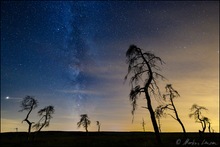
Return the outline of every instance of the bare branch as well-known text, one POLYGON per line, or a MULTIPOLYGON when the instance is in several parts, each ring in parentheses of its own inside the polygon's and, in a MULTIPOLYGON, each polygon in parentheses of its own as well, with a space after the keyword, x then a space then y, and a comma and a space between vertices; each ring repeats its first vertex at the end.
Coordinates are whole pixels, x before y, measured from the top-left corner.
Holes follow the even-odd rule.
POLYGON ((52 115, 55 111, 54 106, 48 106, 44 108, 39 110, 38 113, 39 116, 42 116, 38 122, 38 123, 33 126, 33 128, 35 128, 38 132, 41 131, 42 128, 44 127, 48 127, 50 122, 50 120, 52 117, 52 115))
POLYGON ((167 115, 171 116, 173 119, 177 120, 174 116, 168 113, 167 115))

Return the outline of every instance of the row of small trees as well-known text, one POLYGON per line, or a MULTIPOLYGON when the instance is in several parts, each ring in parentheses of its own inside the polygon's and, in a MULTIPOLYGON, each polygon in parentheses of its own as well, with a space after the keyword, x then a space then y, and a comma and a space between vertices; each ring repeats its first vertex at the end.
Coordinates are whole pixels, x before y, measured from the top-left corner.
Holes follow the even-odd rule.
MULTIPOLYGON (((32 127, 36 129, 36 132, 39 132, 43 129, 41 128, 47 127, 49 126, 52 115, 55 111, 54 107, 50 105, 51 106, 47 106, 42 109, 41 108, 38 112, 38 115, 41 117, 37 123, 35 123, 29 120, 29 117, 32 111, 33 110, 38 106, 38 102, 35 98, 30 96, 26 96, 21 102, 21 106, 20 104, 21 110, 18 111, 20 112, 24 111, 28 111, 28 112, 25 118, 22 122, 23 124, 24 120, 28 125, 28 133, 27 140, 29 140, 32 127), (33 124, 35 125, 32 125, 33 124)), ((77 124, 78 128, 79 127, 83 126, 85 129, 87 133, 88 131, 88 127, 91 123, 87 114, 83 114, 81 115, 80 116, 80 120, 77 124)), ((96 121, 96 123, 98 127, 98 132, 100 132, 101 123, 98 121, 96 121)))
MULTIPOLYGON (((128 72, 125 78, 126 81, 129 75, 130 77, 130 83, 131 87, 130 94, 130 99, 132 106, 132 116, 137 108, 137 101, 139 96, 144 93, 147 104, 145 108, 149 111, 156 138, 159 143, 161 143, 160 130, 160 117, 168 115, 178 121, 182 128, 185 135, 186 131, 184 126, 178 115, 177 110, 174 104, 173 99, 180 96, 178 92, 173 88, 171 84, 167 84, 165 88, 167 93, 162 96, 160 92, 160 88, 157 84, 159 78, 164 79, 166 78, 157 71, 161 71, 161 69, 158 65, 158 63, 162 65, 164 63, 161 58, 149 52, 141 52, 143 50, 134 45, 131 45, 128 49, 126 53, 128 68, 128 72), (157 97, 163 97, 163 100, 167 103, 160 105, 154 110, 151 103, 152 96, 157 97), (170 111, 174 112, 174 116, 166 112, 170 111), (158 118, 159 128, 157 123, 156 118, 158 118)), ((35 124, 33 126, 35 128, 39 131, 44 127, 49 126, 50 119, 53 117, 50 115, 54 113, 54 106, 48 106, 38 111, 39 116, 41 116, 40 120, 35 124)), ((201 115, 201 110, 207 110, 206 108, 198 105, 194 104, 191 109, 192 113, 188 116, 192 117, 193 115, 196 121, 197 122, 201 123, 202 127, 202 131, 199 132, 204 132, 208 123, 209 132, 211 127, 210 119, 201 115)), ((23 99, 21 104, 22 110, 19 111, 27 110, 28 112, 27 117, 22 121, 26 121, 29 126, 28 128, 28 132, 30 135, 31 130, 33 122, 29 121, 29 116, 32 110, 36 108, 38 103, 33 97, 28 96, 23 99)), ((82 114, 79 122, 77 123, 78 127, 83 126, 88 133, 88 127, 91 122, 86 114, 82 114)), ((97 120, 98 131, 100 131, 100 124, 97 120)), ((144 123, 144 119, 142 124, 144 130, 145 121, 144 123)))
MULTIPOLYGON (((34 128, 35 128, 37 132, 39 132, 43 129, 41 128, 47 127, 49 126, 52 115, 55 111, 54 107, 52 106, 47 106, 42 109, 41 108, 38 112, 38 115, 41 117, 37 123, 35 123, 29 120, 29 117, 32 111, 33 110, 38 106, 38 102, 35 98, 30 96, 26 96, 22 101, 20 106, 22 109, 18 111, 20 112, 24 111, 28 111, 28 112, 25 118, 22 122, 24 122, 25 121, 28 125, 28 141, 29 139, 29 134, 31 133, 31 129, 34 128), (31 125, 34 124, 33 126, 31 125)), ((87 114, 83 114, 81 115, 80 116, 80 120, 77 124, 78 128, 79 127, 83 126, 85 129, 87 133, 88 131, 88 127, 91 123, 87 114)), ((96 123, 98 127, 98 132, 100 131, 101 123, 98 121, 96 121, 96 123)))
MULTIPOLYGON (((165 88, 167 93, 162 96, 160 90, 159 86, 157 85, 158 79, 165 79, 165 77, 158 72, 161 71, 160 65, 164 64, 164 61, 159 57, 150 52, 143 52, 141 48, 140 48, 135 45, 130 45, 126 53, 127 62, 128 66, 128 72, 125 78, 126 81, 130 76, 130 80, 129 84, 131 85, 130 96, 129 94, 132 107, 132 111, 131 112, 133 116, 135 111, 137 107, 137 103, 138 97, 140 97, 142 93, 144 93, 147 104, 145 108, 149 111, 151 120, 154 130, 157 141, 161 144, 162 143, 160 135, 160 117, 167 115, 171 116, 174 119, 179 122, 185 135, 186 131, 184 126, 178 115, 177 110, 174 104, 173 99, 180 96, 178 92, 173 88, 171 84, 167 84, 165 88), (159 98, 163 97, 165 104, 158 106, 154 112, 154 110, 151 103, 152 97, 159 98), (168 111, 174 112, 174 116, 170 113, 165 113, 168 111), (159 120, 157 125, 156 117, 159 120), (158 126, 159 123, 159 128, 158 126)), ((196 122, 200 122, 203 129, 199 132, 204 132, 207 124, 210 132, 210 119, 201 115, 201 110, 207 110, 206 108, 194 104, 191 109, 192 113, 189 115, 190 117, 194 116, 196 122)), ((143 119, 142 125, 144 130, 145 123, 143 119)))
MULTIPOLYGON (((186 131, 184 126, 178 115, 178 113, 173 101, 174 99, 175 98, 180 96, 178 92, 172 88, 171 84, 167 84, 165 88, 168 93, 163 95, 163 99, 166 103, 167 101, 169 102, 163 105, 160 105, 156 108, 155 113, 156 118, 158 119, 158 123, 159 129, 160 131, 160 117, 166 117, 167 115, 171 116, 174 120, 178 121, 182 128, 184 134, 186 135, 186 131), (172 112, 176 115, 173 115, 169 112, 172 112)), ((208 126, 209 132, 211 132, 211 128, 213 132, 213 130, 211 127, 211 123, 209 118, 202 115, 202 110, 208 110, 208 109, 202 106, 196 105, 198 104, 193 104, 191 108, 190 107, 191 112, 189 115, 190 118, 194 116, 195 122, 200 123, 201 123, 203 129, 198 131, 204 133, 206 129, 207 124, 208 126)))
MULTIPOLYGON (((77 124, 78 128, 82 126, 85 128, 86 132, 88 132, 88 127, 91 123, 91 120, 90 122, 89 118, 87 114, 81 114, 80 117, 81 117, 79 122, 77 124)), ((98 121, 96 121, 97 126, 98 128, 98 132, 100 132, 101 123, 98 121)))
POLYGON ((39 132, 43 129, 41 128, 47 127, 49 126, 52 115, 54 112, 55 111, 54 106, 52 106, 50 105, 43 108, 38 111, 38 114, 40 117, 39 121, 36 123, 33 122, 29 120, 29 117, 33 109, 34 109, 38 106, 38 102, 35 98, 30 96, 26 96, 22 101, 20 106, 21 108, 22 109, 18 111, 20 112, 24 111, 28 111, 28 112, 25 118, 22 122, 24 122, 25 121, 28 125, 28 141, 30 136, 31 130, 31 128, 35 128, 36 130, 36 132, 39 132), (34 124, 33 126, 31 125, 34 124))

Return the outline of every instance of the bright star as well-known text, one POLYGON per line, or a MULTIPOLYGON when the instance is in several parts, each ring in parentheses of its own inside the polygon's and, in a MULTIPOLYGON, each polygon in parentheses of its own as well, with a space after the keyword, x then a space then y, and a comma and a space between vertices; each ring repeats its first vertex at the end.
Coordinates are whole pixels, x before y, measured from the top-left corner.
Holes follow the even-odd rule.
POLYGON ((6 99, 9 99, 11 97, 7 96, 6 99))

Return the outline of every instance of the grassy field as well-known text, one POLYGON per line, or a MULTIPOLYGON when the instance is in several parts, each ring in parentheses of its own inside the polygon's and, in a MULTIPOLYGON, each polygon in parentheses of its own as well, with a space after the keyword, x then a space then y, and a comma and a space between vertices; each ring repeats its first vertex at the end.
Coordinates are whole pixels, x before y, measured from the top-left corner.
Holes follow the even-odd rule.
MULTIPOLYGON (((51 131, 46 132, 41 132, 37 134, 32 133, 29 140, 31 141, 27 142, 27 133, 22 132, 14 133, 1 133, 1 147, 6 146, 10 147, 36 146, 49 146, 54 147, 58 146, 71 147, 106 147, 104 146, 111 147, 116 147, 121 146, 123 147, 130 146, 134 147, 161 146, 157 144, 154 133, 148 132, 89 132, 88 134, 84 132, 73 132, 51 131)), ((161 136, 163 144, 162 146, 205 146, 209 145, 210 146, 215 146, 219 145, 219 141, 220 133, 206 133, 201 136, 197 133, 187 133, 187 137, 185 139, 182 133, 161 133, 161 136)))

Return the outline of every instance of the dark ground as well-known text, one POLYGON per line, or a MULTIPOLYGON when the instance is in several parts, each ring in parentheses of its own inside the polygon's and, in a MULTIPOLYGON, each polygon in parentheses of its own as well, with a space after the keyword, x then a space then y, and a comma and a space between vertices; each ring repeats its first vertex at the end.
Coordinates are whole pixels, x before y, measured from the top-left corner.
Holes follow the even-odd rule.
POLYGON ((55 147, 53 146, 72 147, 81 147, 79 146, 86 147, 120 147, 120 146, 124 147, 129 146, 136 147, 159 146, 169 146, 167 147, 174 146, 219 146, 219 141, 220 133, 206 133, 201 136, 197 133, 187 133, 187 138, 184 138, 183 133, 161 133, 161 137, 162 139, 163 145, 158 145, 155 139, 154 133, 148 132, 89 132, 88 134, 84 132, 73 132, 51 131, 46 132, 41 132, 35 135, 32 132, 29 143, 27 140, 27 133, 23 132, 13 133, 1 133, 1 147, 7 146, 14 147, 44 146, 48 146, 55 147))

